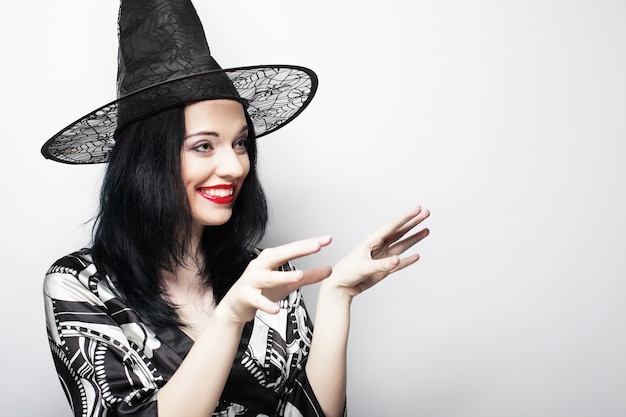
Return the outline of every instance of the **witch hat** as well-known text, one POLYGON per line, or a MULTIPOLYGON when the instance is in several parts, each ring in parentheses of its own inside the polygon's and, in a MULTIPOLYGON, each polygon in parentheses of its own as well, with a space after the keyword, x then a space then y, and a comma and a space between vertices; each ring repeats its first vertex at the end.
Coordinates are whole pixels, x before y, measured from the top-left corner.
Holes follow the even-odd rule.
POLYGON ((286 125, 305 109, 316 92, 318 83, 316 74, 308 68, 291 65, 260 65, 222 69, 212 56, 199 18, 190 0, 121 0, 118 23, 119 29, 118 73, 117 78, 117 99, 85 115, 56 134, 43 145, 41 152, 47 159, 70 164, 90 164, 107 162, 109 153, 113 147, 118 133, 131 123, 164 110, 191 102, 209 99, 232 99, 240 101, 250 116, 257 138, 266 135, 286 125))

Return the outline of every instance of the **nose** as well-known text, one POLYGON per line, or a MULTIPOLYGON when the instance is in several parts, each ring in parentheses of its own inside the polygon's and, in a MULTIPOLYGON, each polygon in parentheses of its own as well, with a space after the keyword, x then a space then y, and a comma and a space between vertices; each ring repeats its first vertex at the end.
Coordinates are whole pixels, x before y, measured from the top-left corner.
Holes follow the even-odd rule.
POLYGON ((244 164, 248 163, 248 158, 247 154, 239 154, 229 147, 220 151, 219 160, 216 171, 216 174, 222 178, 237 179, 241 178, 245 173, 246 169, 244 164))

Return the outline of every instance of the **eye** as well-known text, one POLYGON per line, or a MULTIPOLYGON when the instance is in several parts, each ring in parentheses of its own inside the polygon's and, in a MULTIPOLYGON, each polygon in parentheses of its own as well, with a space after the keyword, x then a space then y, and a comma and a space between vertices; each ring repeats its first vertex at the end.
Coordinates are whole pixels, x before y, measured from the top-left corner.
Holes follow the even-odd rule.
POLYGON ((243 154, 243 153, 247 153, 248 149, 248 144, 249 144, 247 136, 237 139, 233 144, 233 149, 237 152, 243 154))
POLYGON ((200 153, 205 153, 210 151, 213 150, 213 145, 209 142, 198 142, 192 149, 197 152, 200 153))

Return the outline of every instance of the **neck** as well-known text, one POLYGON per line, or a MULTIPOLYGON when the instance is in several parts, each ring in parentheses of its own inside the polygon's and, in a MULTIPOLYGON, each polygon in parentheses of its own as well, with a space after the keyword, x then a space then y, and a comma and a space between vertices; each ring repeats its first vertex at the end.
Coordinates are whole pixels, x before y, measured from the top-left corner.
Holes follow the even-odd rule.
POLYGON ((189 244, 189 251, 182 260, 180 264, 172 264, 170 271, 162 271, 162 279, 167 287, 197 287, 200 283, 199 279, 200 273, 200 269, 203 264, 202 254, 199 250, 200 242, 204 227, 200 226, 193 229, 191 238, 189 244))
POLYGON ((198 281, 198 268, 193 265, 178 265, 171 271, 162 271, 162 278, 167 287, 189 287, 197 285, 198 281))
POLYGON ((194 253, 197 253, 197 250, 200 244, 201 239, 204 231, 205 230, 205 226, 199 224, 195 224, 192 229, 191 232, 192 236, 191 237, 191 248, 193 249, 194 253))

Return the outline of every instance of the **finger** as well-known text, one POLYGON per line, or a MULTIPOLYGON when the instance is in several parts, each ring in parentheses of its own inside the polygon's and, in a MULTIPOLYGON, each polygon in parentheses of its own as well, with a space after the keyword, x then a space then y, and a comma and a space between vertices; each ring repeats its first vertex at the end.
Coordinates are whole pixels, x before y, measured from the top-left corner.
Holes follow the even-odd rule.
POLYGON ((303 286, 313 284, 321 281, 329 277, 332 272, 332 268, 329 266, 321 266, 313 268, 304 271, 304 276, 302 280, 303 286))
POLYGON ((422 209, 417 215, 398 228, 398 230, 391 234, 391 235, 384 239, 384 244, 390 244, 396 242, 404 236, 431 215, 429 209, 422 209))
POLYGON ((399 255, 403 253, 422 240, 429 235, 430 231, 426 228, 394 244, 389 247, 388 253, 392 255, 399 255))
POLYGON ((319 282, 328 277, 332 272, 332 268, 329 266, 322 266, 304 270, 280 271, 268 271, 263 274, 262 278, 259 278, 257 282, 252 284, 255 288, 273 288, 293 284, 297 287, 299 287, 319 282))
POLYGON ((396 266, 390 271, 390 273, 394 273, 403 269, 413 264, 419 260, 420 259, 420 255, 418 254, 414 254, 403 258, 400 258, 400 260, 396 266))
POLYGON ((330 244, 332 240, 331 235, 315 237, 293 242, 272 248, 264 249, 253 262, 262 265, 261 267, 265 269, 275 269, 283 265, 289 261, 318 252, 321 248, 330 244))
POLYGON ((403 236, 422 222, 430 216, 430 212, 428 209, 422 208, 420 212, 416 216, 411 219, 398 229, 397 233, 399 238, 403 236))
POLYGON ((385 270, 390 273, 391 272, 397 268, 401 262, 401 258, 398 256, 392 256, 385 259, 384 258, 385 270))
POLYGON ((280 307, 276 302, 272 301, 266 297, 261 294, 257 294, 259 295, 255 298, 254 303, 256 308, 270 314, 276 314, 280 311, 280 307))
POLYGON ((414 254, 409 256, 402 258, 396 255, 391 256, 386 258, 375 260, 374 266, 375 270, 374 270, 372 275, 382 272, 383 274, 378 278, 378 282, 383 279, 390 274, 401 270, 411 265, 421 258, 418 254, 414 254))
POLYGON ((304 275, 303 271, 298 270, 284 271, 273 270, 271 271, 256 272, 256 277, 251 278, 250 284, 252 287, 261 289, 266 288, 274 288, 302 281, 304 275))
POLYGON ((285 286, 285 295, 305 286, 317 283, 329 277, 332 272, 332 268, 328 266, 319 267, 313 268, 303 271, 303 276, 300 280, 290 283, 285 286))
POLYGON ((391 221, 380 228, 369 237, 373 240, 372 247, 373 251, 385 243, 390 243, 394 242, 400 238, 419 223, 429 216, 429 211, 426 209, 422 209, 421 206, 417 206, 391 221))

